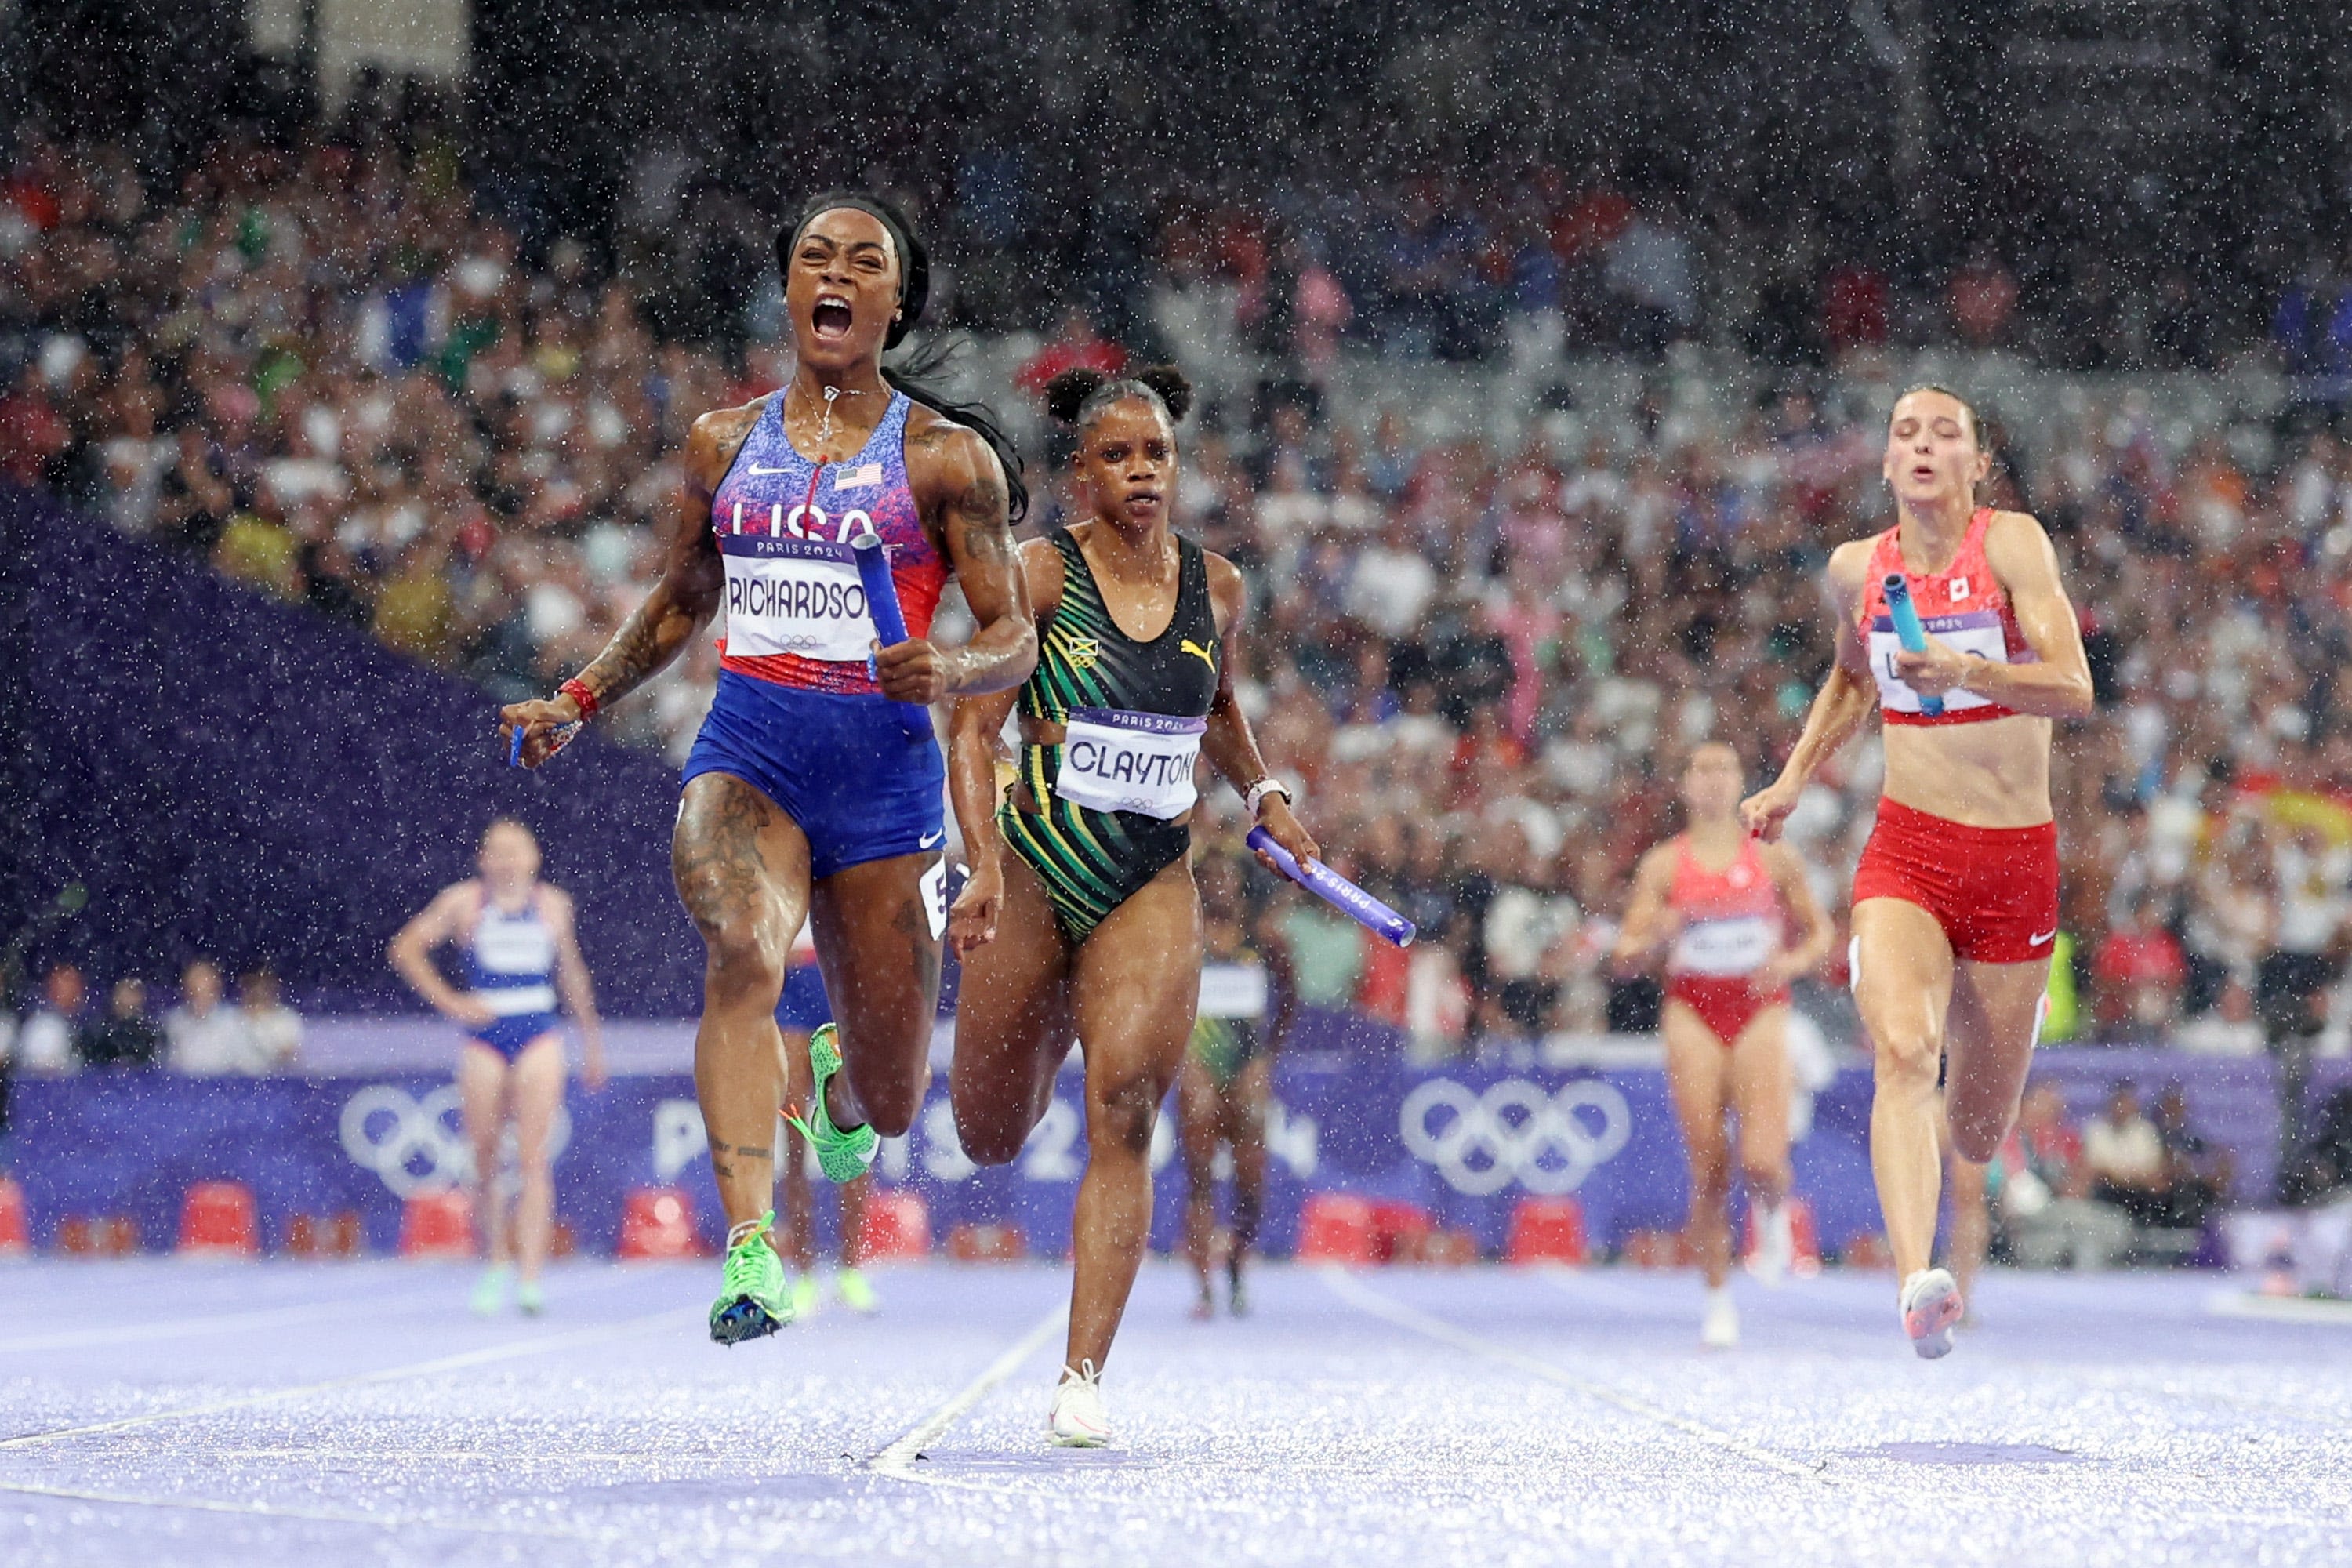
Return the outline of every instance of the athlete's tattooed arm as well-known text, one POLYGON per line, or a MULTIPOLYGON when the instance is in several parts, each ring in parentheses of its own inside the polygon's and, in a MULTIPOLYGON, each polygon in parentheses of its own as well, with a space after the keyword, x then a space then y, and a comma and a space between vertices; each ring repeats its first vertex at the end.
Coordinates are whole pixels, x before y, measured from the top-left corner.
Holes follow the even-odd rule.
POLYGON ((951 568, 977 628, 970 641, 959 648, 941 649, 923 638, 876 652, 877 675, 885 693, 898 700, 927 704, 949 697, 969 697, 1016 688, 1034 668, 1036 654, 1034 625, 1008 515, 1009 499, 1003 470, 992 449, 974 432, 920 408, 910 419, 906 446, 909 480, 927 524, 951 568))
MULTIPOLYGON (((1017 700, 1018 688, 958 699, 950 720, 948 769, 950 794, 968 859, 969 877, 949 915, 948 940, 961 954, 992 942, 1002 904, 1002 838, 996 821, 999 763, 1007 759, 1002 732, 1017 700)), ((1020 549, 1026 595, 1040 626, 1049 626, 1060 604, 1063 569, 1058 552, 1043 540, 1032 540, 1020 549)))
MULTIPOLYGON (((666 667, 717 613, 724 590, 724 567, 709 519, 712 493, 759 416, 760 404, 703 415, 691 428, 684 456, 687 477, 676 507, 662 575, 642 604, 622 624, 602 652, 576 678, 592 691, 600 709, 617 701, 666 667)), ((583 716, 577 701, 567 693, 553 698, 514 704, 500 710, 502 736, 520 727, 526 732, 520 761, 535 767, 560 748, 559 727, 578 722, 583 716)))
MULTIPOLYGON (((1204 552, 1210 590, 1219 637, 1218 684, 1209 715, 1202 748, 1210 763, 1238 790, 1245 792, 1268 773, 1234 686, 1234 671, 1240 659, 1240 633, 1246 611, 1247 587, 1237 567, 1218 553, 1204 552)), ((1319 846, 1298 822, 1286 795, 1269 793, 1261 802, 1258 820, 1276 843, 1302 863, 1321 858, 1319 846)), ((1279 871, 1271 857, 1260 851, 1259 859, 1270 870, 1279 871)))

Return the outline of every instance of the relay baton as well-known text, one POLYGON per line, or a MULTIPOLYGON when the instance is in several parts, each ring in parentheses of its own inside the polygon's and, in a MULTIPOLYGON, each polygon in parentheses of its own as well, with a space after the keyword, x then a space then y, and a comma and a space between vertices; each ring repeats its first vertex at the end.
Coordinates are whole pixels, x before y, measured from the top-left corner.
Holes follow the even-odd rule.
MULTIPOLYGON (((1926 634, 1909 591, 1906 578, 1900 574, 1888 574, 1883 581, 1883 591, 1899 643, 1905 651, 1918 653, 1927 650, 1926 634)), ((1942 697, 1921 695, 1919 710, 1927 717, 1940 716, 1945 709, 1942 697)))
MULTIPOLYGON (((908 634, 884 546, 877 533, 869 528, 851 542, 870 613, 882 646, 890 647, 908 640, 908 634)), ((929 714, 918 704, 899 702, 901 724, 909 739, 928 739, 933 734, 929 714)))
POLYGON ((1250 847, 1270 857, 1286 876, 1329 903, 1385 941, 1401 949, 1410 947, 1418 931, 1414 924, 1348 879, 1320 863, 1303 866, 1262 826, 1256 826, 1245 837, 1250 847))
MULTIPOLYGON (((577 721, 554 726, 551 731, 551 747, 547 761, 570 742, 580 728, 577 721)), ((511 768, 522 767, 521 754, 526 737, 526 727, 519 724, 512 729, 509 763, 511 768)))

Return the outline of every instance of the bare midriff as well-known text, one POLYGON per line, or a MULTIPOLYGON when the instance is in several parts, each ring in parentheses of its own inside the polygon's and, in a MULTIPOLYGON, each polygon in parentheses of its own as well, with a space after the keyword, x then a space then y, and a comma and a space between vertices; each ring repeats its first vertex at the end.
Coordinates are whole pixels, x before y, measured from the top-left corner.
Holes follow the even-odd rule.
POLYGON ((2052 720, 2036 716, 2011 715, 1969 724, 1884 726, 1885 795, 1901 805, 1966 826, 2001 828, 2038 826, 2053 819, 2050 790, 2052 720))

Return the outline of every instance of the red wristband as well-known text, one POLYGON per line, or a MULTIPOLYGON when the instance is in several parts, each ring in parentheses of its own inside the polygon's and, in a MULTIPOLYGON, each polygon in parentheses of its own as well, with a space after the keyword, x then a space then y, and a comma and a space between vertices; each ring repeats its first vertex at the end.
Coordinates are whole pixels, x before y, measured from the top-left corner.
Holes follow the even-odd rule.
POLYGON ((572 698, 579 709, 583 721, 593 717, 599 710, 600 705, 594 693, 577 677, 565 679, 558 689, 558 696, 567 695, 572 698))

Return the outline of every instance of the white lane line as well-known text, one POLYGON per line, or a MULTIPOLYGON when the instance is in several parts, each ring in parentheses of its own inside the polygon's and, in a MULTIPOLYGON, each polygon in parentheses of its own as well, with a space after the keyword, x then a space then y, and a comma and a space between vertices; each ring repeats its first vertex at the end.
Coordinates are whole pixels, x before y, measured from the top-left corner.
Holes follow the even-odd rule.
POLYGON ((1325 1283, 1338 1297, 1372 1316, 1458 1349, 1494 1359, 1606 1404, 1667 1426, 1784 1474, 1827 1484, 1822 1467, 1796 1460, 1605 1384, 1581 1378, 1549 1362, 1469 1332, 1376 1292, 1338 1265, 1326 1265, 1319 1270, 1325 1283))
POLYGON ((406 1378, 426 1376, 622 1338, 652 1325, 674 1321, 682 1315, 680 1309, 670 1309, 609 1325, 546 1335, 357 1374, 119 1419, 0 1439, 0 1450, 22 1448, 79 1437, 116 1432, 161 1423, 298 1399, 313 1394, 406 1378))
POLYGON ((898 1438, 870 1458, 862 1468, 888 1479, 1013 1496, 1029 1495, 1015 1490, 923 1474, 914 1469, 915 1461, 923 1457, 922 1450, 939 1438, 992 1389, 1013 1374, 1066 1324, 1068 1305, 1064 1300, 992 1363, 980 1375, 898 1438))

